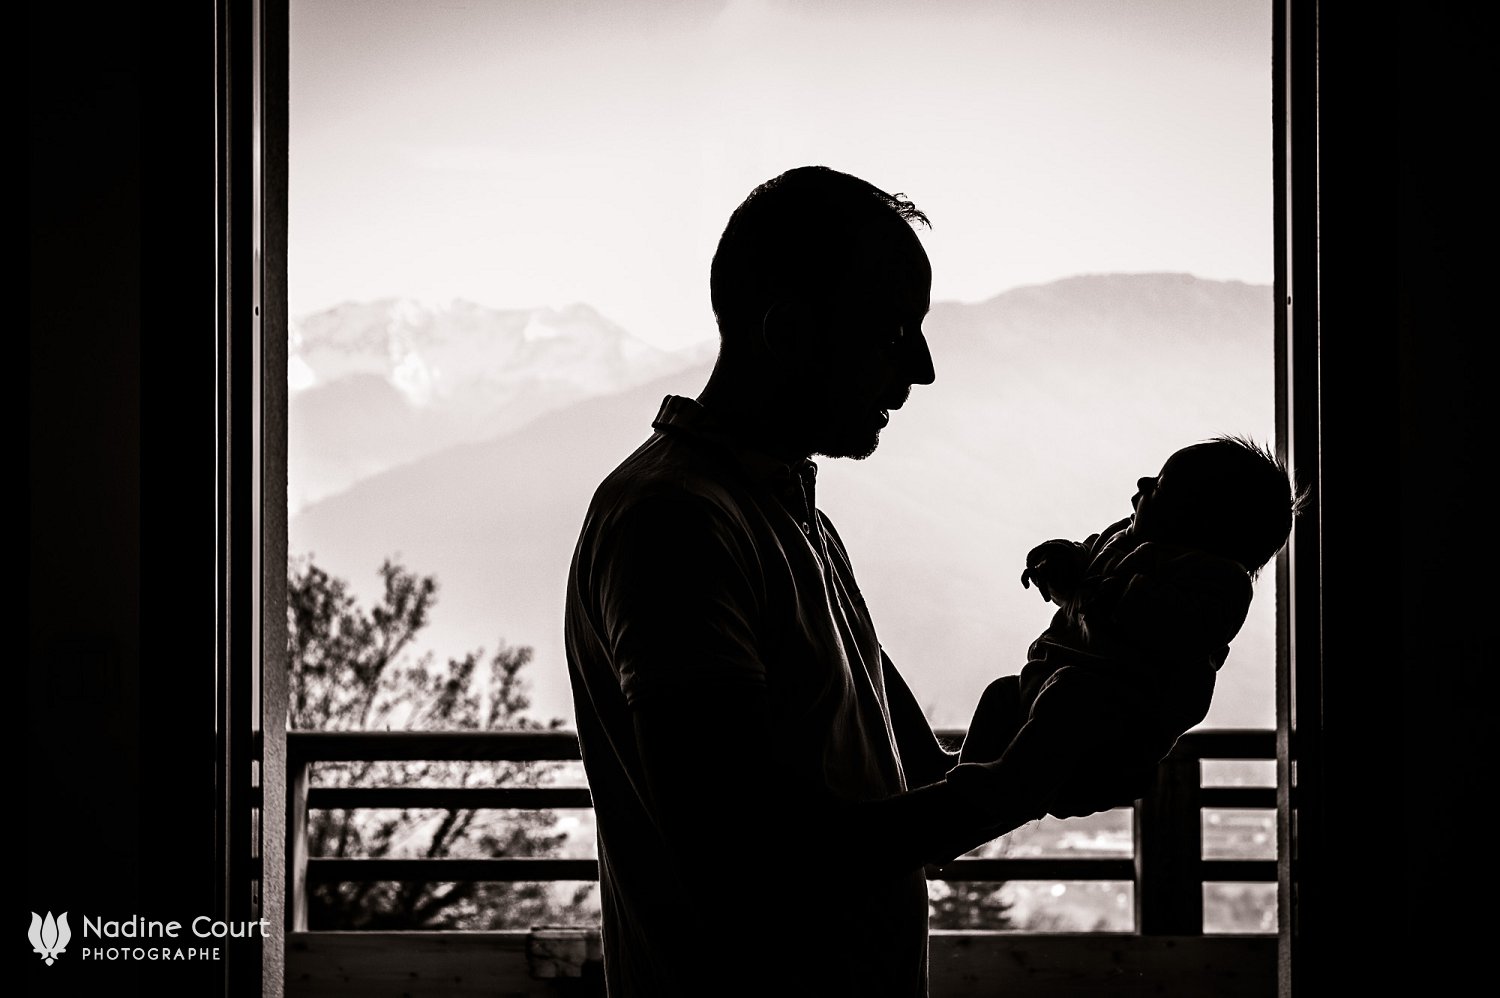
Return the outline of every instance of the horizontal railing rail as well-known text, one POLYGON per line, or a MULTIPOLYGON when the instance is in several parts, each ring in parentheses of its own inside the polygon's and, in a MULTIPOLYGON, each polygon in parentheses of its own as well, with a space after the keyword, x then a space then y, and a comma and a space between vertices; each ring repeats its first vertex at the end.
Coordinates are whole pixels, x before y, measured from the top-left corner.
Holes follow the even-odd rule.
MULTIPOLYGON (((561 762, 581 759, 576 734, 567 730, 506 732, 291 732, 288 736, 289 778, 289 929, 307 929, 307 890, 311 885, 342 882, 587 881, 599 879, 597 860, 568 858, 317 858, 308 854, 307 830, 309 810, 398 809, 584 809, 593 806, 587 787, 312 787, 313 766, 321 762, 383 762, 456 761, 561 762)), ((1134 857, 1053 858, 1021 857, 960 858, 930 876, 946 881, 1125 881, 1135 883, 1136 931, 1148 935, 1201 935, 1204 882, 1276 882, 1277 861, 1202 858, 1202 809, 1275 809, 1277 792, 1271 787, 1203 787, 1200 761, 1275 759, 1275 733, 1265 729, 1214 729, 1185 734, 1158 768, 1157 784, 1133 809, 1134 857)), ((937 733, 950 746, 961 742, 964 731, 945 729, 937 733)))
POLYGON ((308 791, 307 806, 313 809, 397 808, 406 809, 433 808, 482 809, 560 809, 592 807, 592 794, 585 788, 534 788, 530 787, 476 788, 410 787, 314 787, 308 791))
POLYGON ((295 731, 287 733, 290 763, 322 761, 576 761, 582 758, 575 732, 562 730, 540 731, 453 731, 449 732, 371 731, 295 731))
POLYGON ((536 881, 586 881, 598 879, 598 864, 595 860, 559 858, 490 858, 406 859, 374 858, 323 858, 308 860, 308 881, 315 883, 369 881, 434 882, 464 881, 485 882, 536 881))

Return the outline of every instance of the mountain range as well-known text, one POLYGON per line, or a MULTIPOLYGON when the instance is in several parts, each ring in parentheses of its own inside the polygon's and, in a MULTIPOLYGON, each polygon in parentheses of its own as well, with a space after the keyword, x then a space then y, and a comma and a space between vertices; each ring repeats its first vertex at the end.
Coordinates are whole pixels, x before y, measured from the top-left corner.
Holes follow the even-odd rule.
POLYGON ((588 306, 500 310, 461 300, 437 304, 392 298, 339 305, 291 323, 289 349, 289 509, 294 513, 309 503, 342 491, 366 477, 452 446, 516 429, 543 413, 587 397, 612 393, 705 359, 704 350, 662 351, 630 335, 588 306))
MULTIPOLYGON (((1015 669, 1054 609, 1018 583, 1027 550, 1047 537, 1082 537, 1127 514, 1137 478, 1154 473, 1176 448, 1224 432, 1270 441, 1273 433, 1273 311, 1271 287, 1172 274, 1103 274, 1017 288, 978 303, 935 303, 925 325, 937 375, 934 385, 916 387, 867 460, 820 460, 819 504, 841 530, 884 645, 939 727, 962 727, 987 681, 1015 669)), ((646 437, 664 395, 697 395, 712 368, 712 350, 672 354, 656 351, 583 305, 555 312, 495 312, 460 303, 442 309, 389 300, 334 309, 299 322, 293 354, 290 551, 313 557, 367 599, 377 592, 376 568, 387 555, 439 580, 439 595, 423 644, 443 657, 505 641, 535 649, 531 678, 538 715, 572 718, 561 639, 563 594, 569 559, 591 492, 604 475, 646 437)), ((1210 726, 1273 726, 1274 594, 1268 572, 1220 679, 1210 726)))

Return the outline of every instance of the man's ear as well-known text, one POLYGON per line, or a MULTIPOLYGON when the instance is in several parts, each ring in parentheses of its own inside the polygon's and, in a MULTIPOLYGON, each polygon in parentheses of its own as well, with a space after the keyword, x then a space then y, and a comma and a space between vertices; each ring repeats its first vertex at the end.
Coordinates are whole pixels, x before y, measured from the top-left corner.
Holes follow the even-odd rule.
POLYGON ((825 351, 823 328, 816 311, 809 302, 801 298, 780 299, 767 309, 762 321, 761 334, 767 352, 779 365, 804 368, 820 359, 825 351))

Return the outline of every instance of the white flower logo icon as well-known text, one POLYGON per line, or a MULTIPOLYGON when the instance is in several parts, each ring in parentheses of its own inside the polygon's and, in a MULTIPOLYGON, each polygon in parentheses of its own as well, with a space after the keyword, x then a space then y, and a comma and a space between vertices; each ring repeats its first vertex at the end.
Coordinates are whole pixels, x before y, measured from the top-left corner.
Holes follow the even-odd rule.
POLYGON ((41 956, 49 967, 55 962, 56 957, 64 951, 71 937, 66 911, 55 919, 49 910, 44 919, 36 913, 32 911, 29 938, 35 952, 41 956))

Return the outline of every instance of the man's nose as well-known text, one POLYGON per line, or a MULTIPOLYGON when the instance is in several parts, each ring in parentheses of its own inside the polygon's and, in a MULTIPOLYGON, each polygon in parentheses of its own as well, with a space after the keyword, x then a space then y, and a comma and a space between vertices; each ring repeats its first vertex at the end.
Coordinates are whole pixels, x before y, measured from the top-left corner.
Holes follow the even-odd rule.
POLYGON ((935 380, 935 371, 929 345, 923 332, 918 330, 915 335, 905 338, 909 345, 906 375, 912 385, 931 385, 935 380))
POLYGON ((1137 483, 1138 491, 1143 494, 1149 492, 1155 483, 1155 478, 1149 477, 1141 477, 1137 483))

